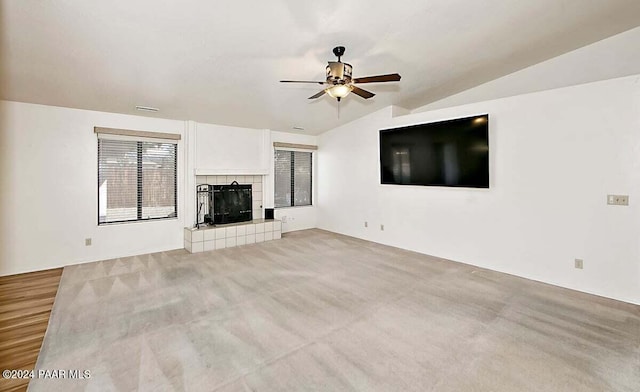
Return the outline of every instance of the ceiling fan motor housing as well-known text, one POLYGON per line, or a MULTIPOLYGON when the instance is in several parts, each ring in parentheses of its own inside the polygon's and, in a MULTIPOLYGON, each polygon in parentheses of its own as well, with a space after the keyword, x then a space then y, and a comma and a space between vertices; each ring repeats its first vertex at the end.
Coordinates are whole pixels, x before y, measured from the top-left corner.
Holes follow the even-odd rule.
POLYGON ((350 64, 339 62, 329 62, 326 68, 326 79, 327 83, 334 84, 346 84, 352 82, 352 67, 350 64))

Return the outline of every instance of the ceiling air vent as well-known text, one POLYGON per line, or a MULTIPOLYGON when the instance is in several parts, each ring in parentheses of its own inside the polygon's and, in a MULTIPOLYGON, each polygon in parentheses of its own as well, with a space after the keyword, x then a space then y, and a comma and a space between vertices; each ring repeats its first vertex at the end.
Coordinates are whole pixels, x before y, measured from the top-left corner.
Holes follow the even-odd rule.
POLYGON ((136 110, 148 112, 158 112, 159 110, 158 108, 143 106, 135 106, 136 110))

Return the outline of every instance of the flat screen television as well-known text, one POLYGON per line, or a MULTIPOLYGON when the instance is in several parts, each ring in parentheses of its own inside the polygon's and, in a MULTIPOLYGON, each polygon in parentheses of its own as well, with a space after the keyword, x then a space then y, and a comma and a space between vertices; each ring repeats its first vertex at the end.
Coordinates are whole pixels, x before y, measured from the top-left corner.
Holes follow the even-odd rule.
POLYGON ((489 188, 489 161, 488 114, 398 128, 379 130, 381 184, 437 186, 456 187, 489 188))

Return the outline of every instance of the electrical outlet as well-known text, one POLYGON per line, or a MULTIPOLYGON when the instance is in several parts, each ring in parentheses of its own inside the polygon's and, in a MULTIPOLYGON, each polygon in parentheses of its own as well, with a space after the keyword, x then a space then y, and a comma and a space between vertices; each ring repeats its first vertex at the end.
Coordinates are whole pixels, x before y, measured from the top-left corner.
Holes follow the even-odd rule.
POLYGON ((629 196, 627 195, 616 195, 611 194, 607 195, 607 204, 610 205, 615 205, 628 206, 629 204, 629 196))
POLYGON ((85 241, 85 246, 91 246, 92 244, 92 239, 90 238, 86 238, 85 241))
POLYGON ((367 228, 368 228, 368 223, 366 220, 364 223, 364 227, 367 228))
POLYGON ((575 259, 574 261, 574 265, 576 269, 583 269, 583 260, 581 259, 575 259))
POLYGON ((380 226, 380 230, 383 231, 384 231, 384 226, 382 223, 380 226))

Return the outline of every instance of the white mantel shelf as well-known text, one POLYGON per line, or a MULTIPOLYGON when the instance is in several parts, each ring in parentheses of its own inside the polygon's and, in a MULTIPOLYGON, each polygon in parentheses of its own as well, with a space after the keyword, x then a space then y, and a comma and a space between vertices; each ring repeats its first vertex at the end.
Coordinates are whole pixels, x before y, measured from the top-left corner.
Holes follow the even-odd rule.
POLYGON ((281 238, 282 224, 280 220, 274 220, 257 219, 250 221, 223 225, 200 227, 202 228, 184 228, 184 248, 191 253, 196 253, 262 242, 279 239, 281 238))
POLYGON ((269 175, 269 168, 253 169, 195 169, 195 176, 203 176, 226 175, 269 175))

